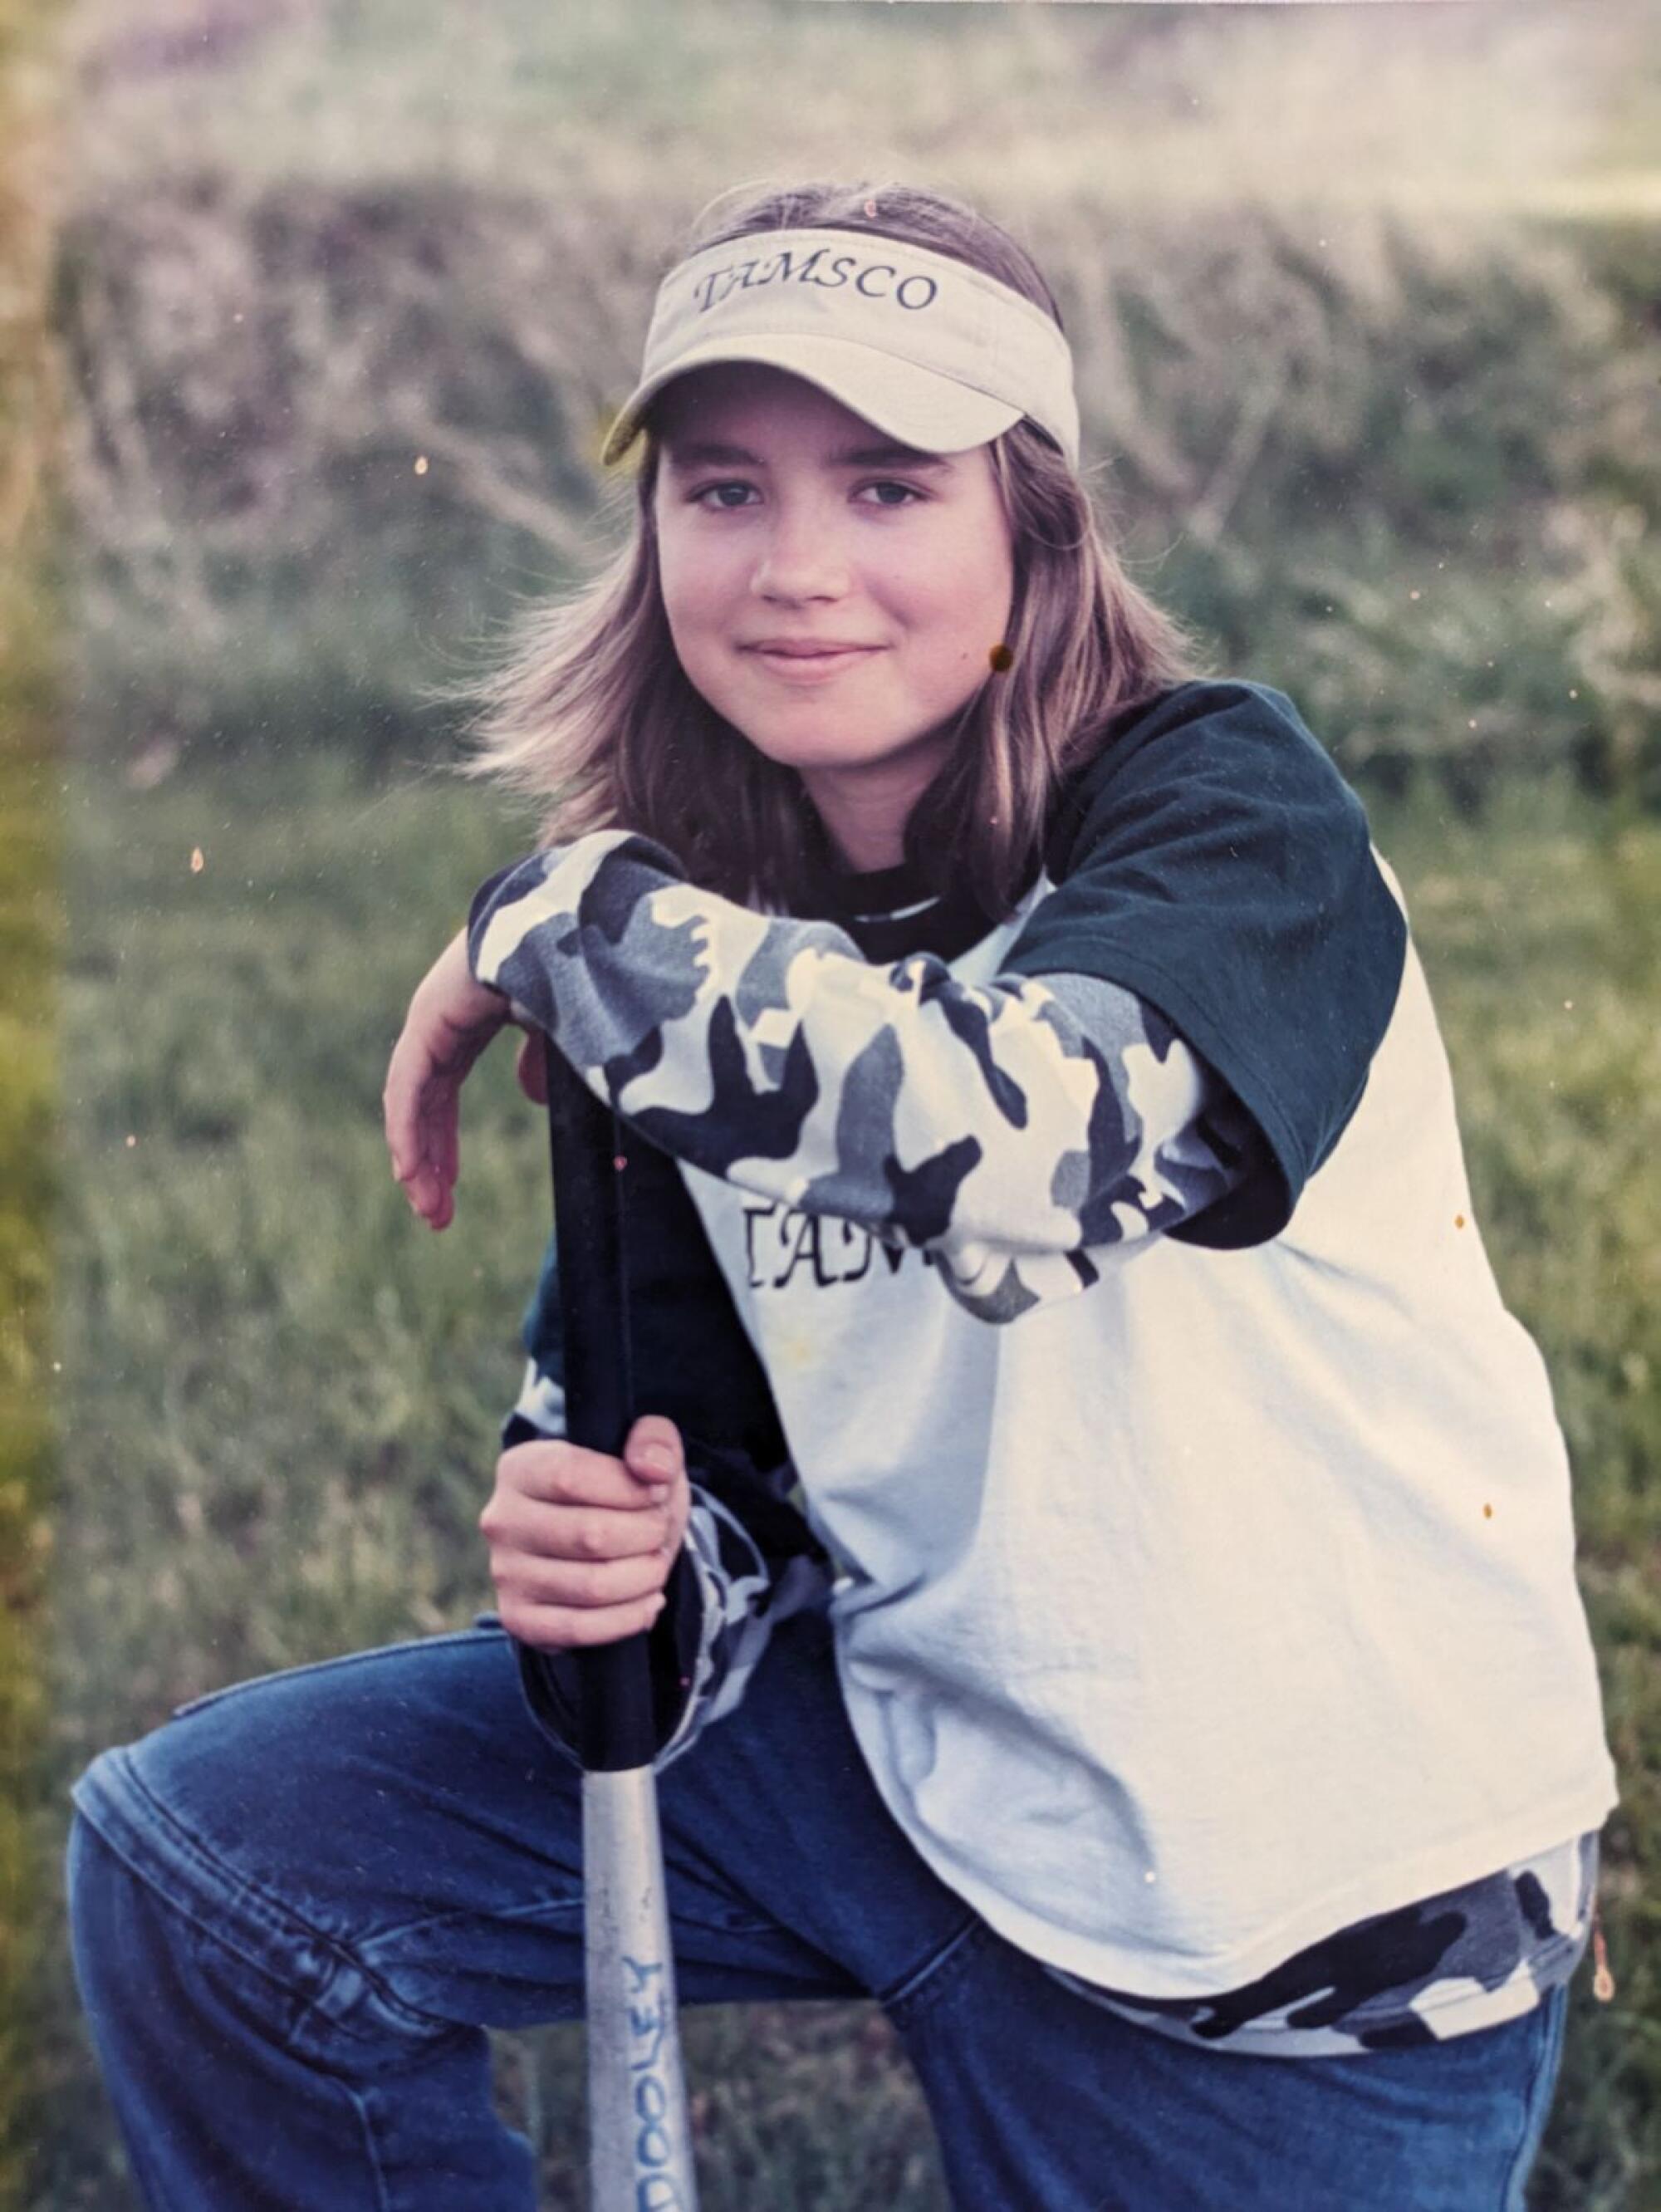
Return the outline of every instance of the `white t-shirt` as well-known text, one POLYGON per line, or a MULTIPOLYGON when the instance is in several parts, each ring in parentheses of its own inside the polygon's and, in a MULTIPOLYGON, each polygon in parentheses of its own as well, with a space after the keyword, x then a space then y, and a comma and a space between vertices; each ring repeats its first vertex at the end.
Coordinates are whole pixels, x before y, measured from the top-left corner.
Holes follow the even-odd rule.
MULTIPOLYGON (((1088 1291, 995 1330, 963 1309, 918 1253, 893 1254, 847 1231, 850 1281, 809 1266, 757 1267, 756 1254, 791 1249, 780 1208, 708 1173, 682 1171, 773 1387, 812 1523, 843 1567, 833 1607, 849 1717, 887 1805, 931 1866, 1009 1941, 1085 1979, 1153 1996, 1199 1996, 1243 1983, 1337 1925, 1474 1877, 1600 1824, 1616 1800, 1592 1650, 1575 1581, 1568 1468, 1540 1353, 1499 1298, 1466 1187, 1447 1064, 1416 954, 1409 946, 1398 997, 1358 1108, 1276 1238, 1229 1252, 1160 1238, 1127 1245, 1088 1291)), ((991 979, 1027 915, 949 964, 961 981, 991 979)))
POLYGON ((609 832, 491 879, 469 922, 475 973, 507 991, 648 1141, 676 1159, 771 1390, 814 1527, 842 1569, 832 1604, 847 1711, 885 1802, 925 1860, 999 1932, 1054 1968, 1119 1992, 1176 2001, 1237 1989, 1337 1929, 1531 1859, 1597 1830, 1617 1798, 1573 1557, 1568 1467, 1539 1352, 1500 1299, 1470 1206, 1446 1055, 1394 880, 1372 847, 1361 808, 1282 695, 1251 684, 1182 685, 1120 729, 1072 791, 1021 910, 949 957, 869 964, 838 929, 756 914, 687 884, 670 855, 609 832), (1247 1181, 1206 1202, 1203 1067, 1259 1139, 1247 1181), (1117 987, 1149 1028, 1118 1054, 1114 1080, 1063 990, 1085 978, 1117 987))

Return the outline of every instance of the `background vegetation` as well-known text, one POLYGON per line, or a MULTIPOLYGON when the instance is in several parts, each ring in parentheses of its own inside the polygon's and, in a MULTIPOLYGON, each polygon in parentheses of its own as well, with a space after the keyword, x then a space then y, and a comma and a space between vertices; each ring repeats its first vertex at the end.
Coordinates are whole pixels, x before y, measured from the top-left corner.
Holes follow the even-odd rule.
POLYGON ((41 67, 40 15, 18 0, 0 0, 0 2207, 20 2202, 24 2142, 30 2127, 30 1996, 46 1969, 44 1868, 31 1829, 36 1753, 44 1710, 47 1514, 53 1468, 50 1277, 55 1092, 54 1014, 59 750, 45 485, 52 412, 45 313, 51 240, 46 185, 50 74, 41 67))
POLYGON ((1615 82, 1646 9, 937 9, 633 6, 610 15, 496 4, 467 64, 372 2, 349 9, 217 10, 210 50, 85 15, 86 155, 62 251, 59 309, 75 386, 74 484, 85 556, 85 738, 104 748, 246 750, 276 731, 382 758, 445 742, 424 689, 516 585, 567 580, 591 550, 597 437, 631 381, 654 281, 689 210, 737 176, 894 164, 969 189, 1021 228, 1056 283, 1080 361, 1082 415, 1106 499, 1157 586, 1210 629, 1226 660, 1297 669, 1308 709, 1345 766, 1399 784, 1428 760, 1468 799, 1498 771, 1567 762, 1588 788, 1660 794, 1659 557, 1643 529, 1661 484, 1661 394, 1654 371, 1652 179, 1619 166, 1627 133, 1615 82))
MULTIPOLYGON (((150 1727, 173 1703, 239 1674, 463 1621, 490 1600, 473 1522, 518 1362, 514 1331, 543 1238, 542 1143, 502 1057, 475 1079, 458 1221, 436 1241, 411 1224, 381 1152, 378 1092, 409 988, 483 873, 524 845, 524 822, 433 777, 454 736, 429 687, 476 661, 508 605, 574 575, 606 538, 597 437, 629 379, 656 272, 689 210, 735 179, 814 169, 921 174, 967 192, 1025 234, 1056 279, 1080 361, 1088 444, 1144 580, 1207 629, 1222 664, 1285 686, 1362 788, 1407 890, 1453 1057, 1481 1226, 1509 1300, 1544 1346, 1574 1458, 1582 1571, 1625 1796, 1606 1832, 1603 1907, 1618 1996, 1603 2007, 1577 1982, 1564 2081, 1533 2202, 1538 2212, 1644 2212, 1661 2200, 1661 1943, 1646 1884, 1661 1823, 1661 1566, 1658 1041, 1661 1027, 1661 696, 1656 677, 1661 347, 1655 290, 1657 6, 897 8, 790 1, 415 11, 391 0, 82 0, 63 47, 70 150, 53 268, 72 567, 56 1343, 63 1378, 50 1717, 33 1767, 36 1967, 21 2034, 38 2211, 131 2204, 68 1988, 52 1877, 68 1781, 97 1747, 150 1727)), ((882 2195, 904 2212, 941 2204, 926 2124, 879 2020, 859 2007, 707 2016, 689 2034, 710 2202, 828 2212, 882 2195)), ((543 2148, 548 2204, 575 2204, 576 2033, 504 2042, 501 2096, 543 2148)))

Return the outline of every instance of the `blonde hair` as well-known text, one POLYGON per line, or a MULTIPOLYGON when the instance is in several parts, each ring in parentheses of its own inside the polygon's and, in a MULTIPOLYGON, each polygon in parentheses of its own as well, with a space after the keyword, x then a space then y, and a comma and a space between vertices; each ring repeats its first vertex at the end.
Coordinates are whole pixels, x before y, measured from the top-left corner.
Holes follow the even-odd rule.
MULTIPOLYGON (((636 829, 673 851, 694 881, 743 902, 785 908, 825 857, 824 836, 796 771, 769 760, 709 705, 687 679, 674 649, 659 586, 652 499, 661 450, 647 413, 628 541, 585 587, 520 617, 503 660, 462 693, 478 708, 465 732, 474 752, 458 772, 494 778, 543 806, 541 839, 553 844, 607 826, 636 829)), ((1194 649, 1184 630, 1131 583, 1097 518, 1088 488, 1044 434, 1025 421, 991 442, 990 458, 1011 532, 1015 580, 1007 648, 960 714, 955 746, 907 822, 906 851, 934 881, 967 881, 991 919, 1005 915, 1032 877, 1059 783, 1102 746, 1115 716, 1196 672, 1194 649)), ((949 196, 916 185, 813 182, 743 193, 735 207, 716 200, 696 222, 681 253, 778 228, 838 228, 897 238, 955 257, 1007 283, 1062 323, 1049 287, 1028 254, 998 226, 949 196)))

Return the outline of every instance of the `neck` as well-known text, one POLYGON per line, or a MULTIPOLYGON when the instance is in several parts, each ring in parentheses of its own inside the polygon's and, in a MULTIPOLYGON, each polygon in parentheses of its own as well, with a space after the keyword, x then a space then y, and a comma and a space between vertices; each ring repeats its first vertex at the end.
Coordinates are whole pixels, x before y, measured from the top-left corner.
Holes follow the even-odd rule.
POLYGON ((905 758, 852 769, 814 768, 801 770, 802 783, 837 854, 847 867, 858 873, 898 866, 905 858, 904 835, 912 809, 931 781, 940 763, 937 756, 905 758))

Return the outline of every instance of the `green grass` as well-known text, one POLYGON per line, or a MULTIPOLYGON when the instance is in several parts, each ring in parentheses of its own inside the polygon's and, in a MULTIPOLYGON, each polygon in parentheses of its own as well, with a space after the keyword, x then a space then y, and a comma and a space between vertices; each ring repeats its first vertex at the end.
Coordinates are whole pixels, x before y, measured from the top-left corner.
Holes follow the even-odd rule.
POLYGON ((1576 805, 1558 788, 1506 787, 1480 826, 1426 808, 1377 828, 1401 873, 1452 1063, 1477 1219, 1507 1302, 1543 1346, 1572 1456, 1580 1566, 1622 1796, 1605 1830, 1603 1908, 1617 1998, 1606 2008, 1591 2000, 1589 1967, 1576 1980, 1563 2082, 1532 2201, 1555 2212, 1650 2212, 1660 2186, 1661 1922, 1642 1882, 1661 1857, 1661 1186, 1653 1172, 1661 1110, 1661 825, 1576 805))
MULTIPOLYGON (((488 1485, 497 1419, 518 1382, 517 1328, 547 1221, 543 1138, 500 1045, 470 1085, 457 1222, 439 1238, 415 1225, 391 1179, 379 1135, 379 1085, 409 990, 483 875, 528 840, 477 794, 411 779, 374 785, 344 763, 275 742, 264 761, 185 767, 150 790, 79 768, 70 775, 59 1319, 64 1471, 58 1523, 51 1785, 38 1810, 42 1851, 56 1850, 67 1782, 97 1747, 153 1726, 176 1700, 254 1671, 464 1622, 492 1597, 473 1517, 488 1485)), ((1618 1997, 1598 2006, 1584 1969, 1573 1992, 1566 2073, 1534 2199, 1536 2212, 1648 2212, 1661 2144, 1661 1929, 1640 1885, 1661 1841, 1661 1507, 1651 1471, 1661 1449, 1661 1188, 1651 1169, 1661 1129, 1661 830, 1543 787, 1504 793, 1484 823, 1445 820, 1434 800, 1375 814, 1375 830, 1403 879, 1453 1058, 1480 1224, 1507 1297, 1544 1346, 1573 1451, 1582 1565, 1624 1797, 1605 1834, 1604 1914, 1618 1997)), ((687 2037, 709 2203, 838 2212, 880 2199, 899 2212, 941 2212, 927 2120, 878 2015, 841 2006, 695 2015, 687 2037)), ((61 1964, 33 2031, 42 2069, 37 2212, 126 2212, 130 2199, 61 1964)), ((543 2150, 546 2203, 559 2212, 579 2203, 579 2032, 558 2030, 504 2042, 500 2095, 543 2150)))

